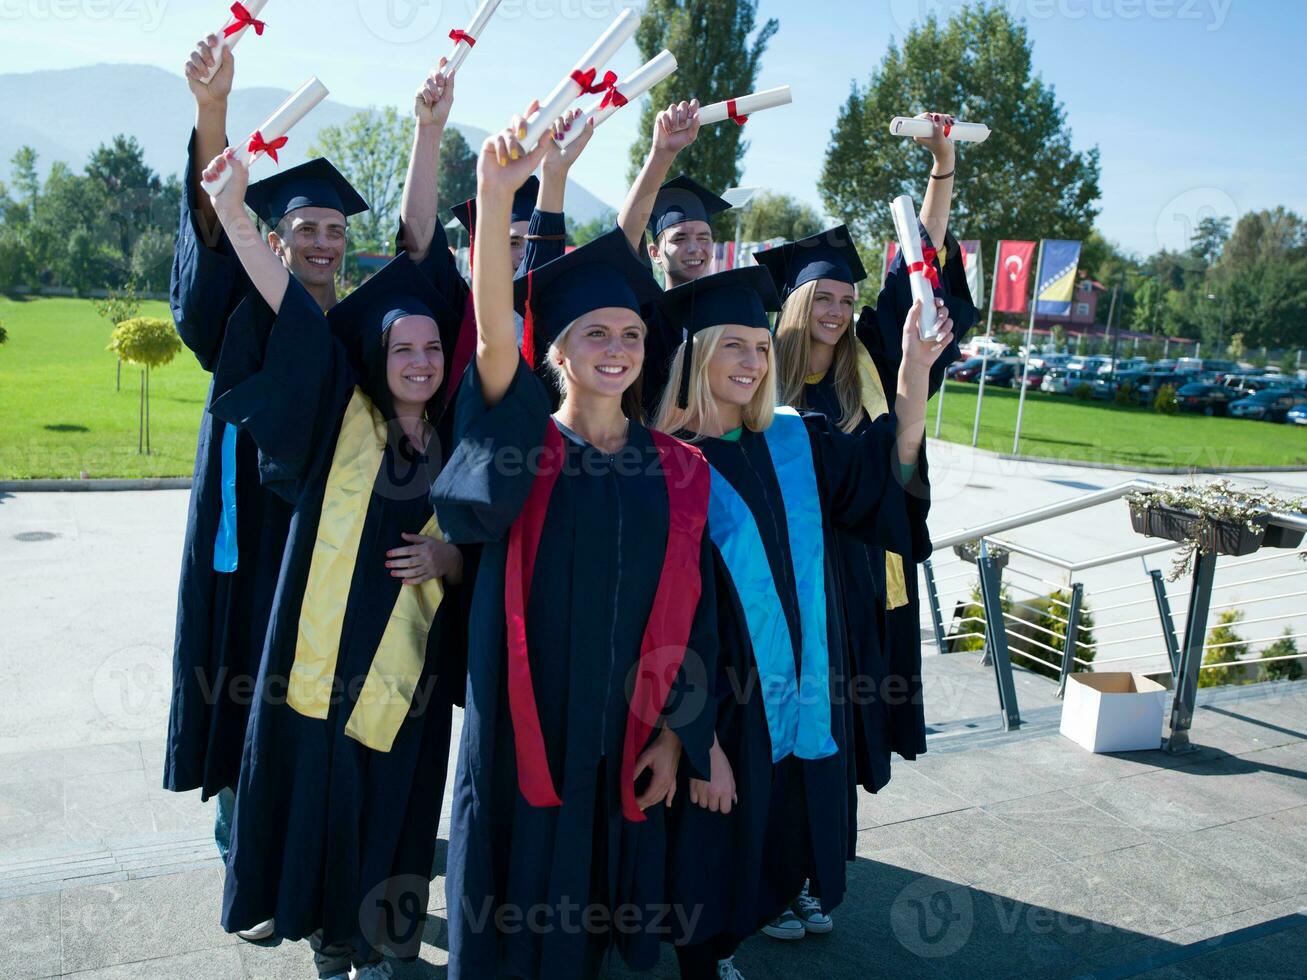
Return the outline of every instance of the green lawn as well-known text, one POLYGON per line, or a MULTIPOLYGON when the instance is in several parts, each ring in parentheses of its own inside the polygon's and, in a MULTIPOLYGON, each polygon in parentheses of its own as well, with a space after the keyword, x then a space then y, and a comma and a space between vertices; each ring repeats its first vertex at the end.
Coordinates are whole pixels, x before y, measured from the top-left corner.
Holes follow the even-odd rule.
MULTIPOLYGON (((189 476, 209 378, 185 348, 172 363, 155 371, 152 378, 152 456, 137 454, 138 370, 124 367, 122 391, 115 392, 115 357, 106 351, 110 330, 87 300, 52 298, 13 300, 0 297, 0 321, 9 333, 9 342, 0 346, 0 479, 91 477, 189 476)), ((1034 393, 1027 399, 1021 449, 1024 454, 1064 460, 1174 467, 1225 467, 1267 465, 1307 465, 1307 429, 1250 421, 1192 416, 1164 417, 1151 412, 1034 393)), ((979 446, 1004 453, 1011 452, 1017 402, 1015 391, 987 387, 979 446)), ((943 438, 969 445, 976 400, 976 386, 950 383, 944 401, 943 438)), ((165 303, 146 303, 141 314, 168 317, 165 303)), ((932 401, 928 431, 933 432, 939 397, 932 401)))
MULTIPOLYGON (((89 300, 62 298, 10 299, 0 296, 0 319, 10 338, 0 348, 0 479, 106 477, 187 476, 192 473, 197 432, 210 379, 185 347, 170 364, 151 372, 152 456, 137 454, 140 369, 123 365, 121 391, 115 391, 116 357, 105 350, 112 329, 98 316, 89 300)), ((140 314, 171 319, 166 302, 146 302, 140 314)))
MULTIPOLYGON (((1019 454, 1059 460, 1146 466, 1222 468, 1246 466, 1307 466, 1307 427, 1219 417, 1211 418, 1190 414, 1164 416, 1149 409, 1120 407, 1100 401, 1081 401, 1069 396, 1028 393, 1025 405, 1019 454)), ((986 385, 978 447, 1003 453, 1012 453, 1019 392, 986 385)), ((944 396, 942 438, 970 446, 977 399, 977 385, 949 382, 944 396)), ((929 408, 928 433, 932 434, 941 399, 936 395, 929 408)))

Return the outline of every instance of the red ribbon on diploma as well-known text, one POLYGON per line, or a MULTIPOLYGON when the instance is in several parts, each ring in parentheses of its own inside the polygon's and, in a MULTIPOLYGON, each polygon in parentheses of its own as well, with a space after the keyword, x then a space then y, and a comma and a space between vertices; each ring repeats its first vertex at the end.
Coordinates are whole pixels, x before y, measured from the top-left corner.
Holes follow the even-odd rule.
POLYGON ((740 126, 744 125, 750 118, 746 115, 742 115, 737 112, 737 103, 735 99, 730 99, 726 102, 728 117, 734 121, 740 126))
POLYGON ((617 77, 613 71, 606 72, 604 78, 596 84, 597 69, 592 67, 584 71, 573 71, 570 77, 582 88, 582 94, 595 94, 611 89, 616 85, 617 77))
POLYGON ((937 250, 931 247, 923 247, 923 261, 909 263, 907 269, 909 274, 922 273, 935 289, 940 289, 940 281, 938 272, 934 264, 937 254, 937 250))
POLYGON ((230 9, 235 21, 224 29, 224 36, 228 37, 247 27, 252 27, 258 36, 262 36, 265 26, 265 22, 254 18, 242 3, 236 1, 230 9))
POLYGON ((452 29, 449 33, 449 38, 457 43, 466 42, 469 47, 474 47, 476 43, 476 39, 462 29, 452 29))
POLYGON ((619 108, 628 104, 628 100, 616 87, 615 81, 612 86, 609 86, 602 101, 601 102, 599 108, 604 109, 611 105, 619 108))
POLYGON ((943 127, 943 134, 946 138, 950 136, 951 130, 951 123, 946 122, 943 127))
POLYGON ((248 151, 252 154, 264 152, 279 164, 277 151, 288 143, 288 137, 284 136, 266 143, 260 131, 256 131, 250 138, 248 145, 248 151))

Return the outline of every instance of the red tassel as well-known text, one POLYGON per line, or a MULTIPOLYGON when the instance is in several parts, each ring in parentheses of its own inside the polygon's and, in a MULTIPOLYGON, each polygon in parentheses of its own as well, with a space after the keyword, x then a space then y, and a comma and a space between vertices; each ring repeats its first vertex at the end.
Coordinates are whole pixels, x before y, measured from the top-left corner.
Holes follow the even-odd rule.
POLYGON ((521 351, 524 358, 532 370, 536 368, 535 357, 534 320, 532 308, 533 270, 529 270, 526 275, 527 283, 527 294, 524 309, 524 325, 521 351))

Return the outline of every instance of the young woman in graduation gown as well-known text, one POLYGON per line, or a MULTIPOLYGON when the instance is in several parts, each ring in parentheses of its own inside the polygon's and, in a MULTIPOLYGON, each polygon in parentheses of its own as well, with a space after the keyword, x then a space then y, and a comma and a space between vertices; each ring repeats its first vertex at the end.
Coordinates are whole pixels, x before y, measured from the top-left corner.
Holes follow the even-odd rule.
POLYGON ((676 809, 668 876, 675 903, 705 909, 695 928, 677 936, 683 976, 711 976, 736 945, 787 907, 811 875, 813 895, 827 912, 843 899, 849 829, 847 808, 844 637, 835 533, 841 530, 919 558, 930 551, 921 498, 905 497, 900 466, 912 467, 924 495, 926 474, 917 466, 924 425, 926 372, 945 344, 919 341, 915 312, 903 329, 905 357, 899 378, 900 413, 883 417, 856 436, 842 433, 825 418, 774 407, 775 368, 767 313, 780 305, 767 270, 748 266, 679 287, 663 297, 669 315, 690 333, 675 360, 658 427, 693 440, 713 468, 708 531, 726 578, 718 596, 720 657, 715 690, 719 706, 710 781, 688 777, 688 797, 676 809))
POLYGON ((213 203, 260 298, 270 311, 264 329, 229 330, 218 355, 211 412, 247 432, 258 446, 262 483, 292 503, 293 511, 245 743, 224 896, 223 926, 232 932, 275 915, 280 936, 313 939, 322 976, 343 976, 350 966, 369 969, 384 953, 411 959, 419 952, 449 745, 452 698, 461 691, 461 607, 453 591, 462 576, 460 551, 444 541, 427 496, 441 464, 441 448, 432 436, 444 364, 438 322, 454 316, 416 265, 402 255, 330 311, 333 326, 301 286, 254 237, 243 209, 245 170, 229 152, 211 165, 212 174, 230 167, 233 177, 213 203))
POLYGON ((465 720, 454 791, 447 885, 451 978, 582 978, 595 976, 611 949, 637 970, 652 967, 677 911, 665 907, 665 809, 675 796, 678 763, 706 778, 713 721, 704 681, 715 660, 712 577, 705 534, 708 471, 697 451, 644 427, 622 408, 641 367, 645 329, 638 312, 655 287, 620 232, 613 231, 513 283, 506 238, 512 195, 535 166, 544 148, 522 152, 519 120, 484 144, 478 161, 477 260, 473 273, 479 344, 457 402, 457 449, 432 492, 438 518, 451 541, 484 543, 472 604, 465 720), (550 387, 532 370, 541 360, 556 373, 564 398, 553 416, 550 387), (522 350, 514 338, 514 305, 525 317, 522 350))

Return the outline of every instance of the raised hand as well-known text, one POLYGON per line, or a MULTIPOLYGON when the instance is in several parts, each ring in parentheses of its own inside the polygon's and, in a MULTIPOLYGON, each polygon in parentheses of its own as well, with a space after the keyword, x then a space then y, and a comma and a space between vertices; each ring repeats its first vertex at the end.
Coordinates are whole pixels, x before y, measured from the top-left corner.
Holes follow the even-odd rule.
POLYGON ((546 134, 542 141, 547 146, 541 167, 544 173, 561 177, 565 176, 588 144, 594 133, 593 120, 588 120, 579 136, 566 148, 561 147, 561 142, 577 123, 578 118, 584 113, 579 109, 571 109, 555 122, 550 133, 546 134))
POLYGON ((538 102, 533 102, 524 114, 514 116, 508 127, 489 137, 483 144, 477 163, 478 195, 509 199, 534 171, 548 150, 552 140, 547 132, 530 154, 526 152, 519 141, 526 133, 526 119, 538 109, 538 102))
POLYGON ((928 148, 937 161, 948 164, 950 170, 955 157, 955 147, 953 141, 944 135, 946 126, 950 126, 956 121, 952 115, 932 112, 922 112, 916 118, 932 121, 934 131, 930 137, 913 137, 917 143, 928 148))
POLYGON ((234 56, 231 50, 222 51, 222 64, 211 80, 206 84, 202 80, 216 63, 212 50, 219 42, 218 34, 211 34, 198 42, 184 66, 184 73, 189 88, 199 105, 210 105, 225 102, 230 94, 234 76, 234 56))
POLYGON ((228 217, 243 213, 245 195, 248 184, 248 169, 233 149, 227 148, 223 153, 213 159, 203 172, 201 179, 206 184, 215 180, 224 172, 230 170, 231 174, 223 188, 215 195, 209 195, 212 205, 219 218, 226 224, 228 217))
POLYGON ((698 111, 700 107, 698 99, 671 105, 656 116, 653 133, 653 152, 674 155, 695 142, 699 134, 700 126, 698 111))
POLYGON ((442 57, 436 69, 430 73, 415 94, 414 103, 414 115, 419 126, 435 126, 443 129, 447 123, 454 96, 455 78, 444 73, 444 69, 448 61, 447 57, 442 57))
POLYGON ((919 326, 922 306, 921 301, 915 301, 906 319, 903 334, 903 368, 927 373, 942 351, 953 342, 952 322, 943 300, 936 298, 937 321, 935 337, 927 340, 921 339, 919 326))

